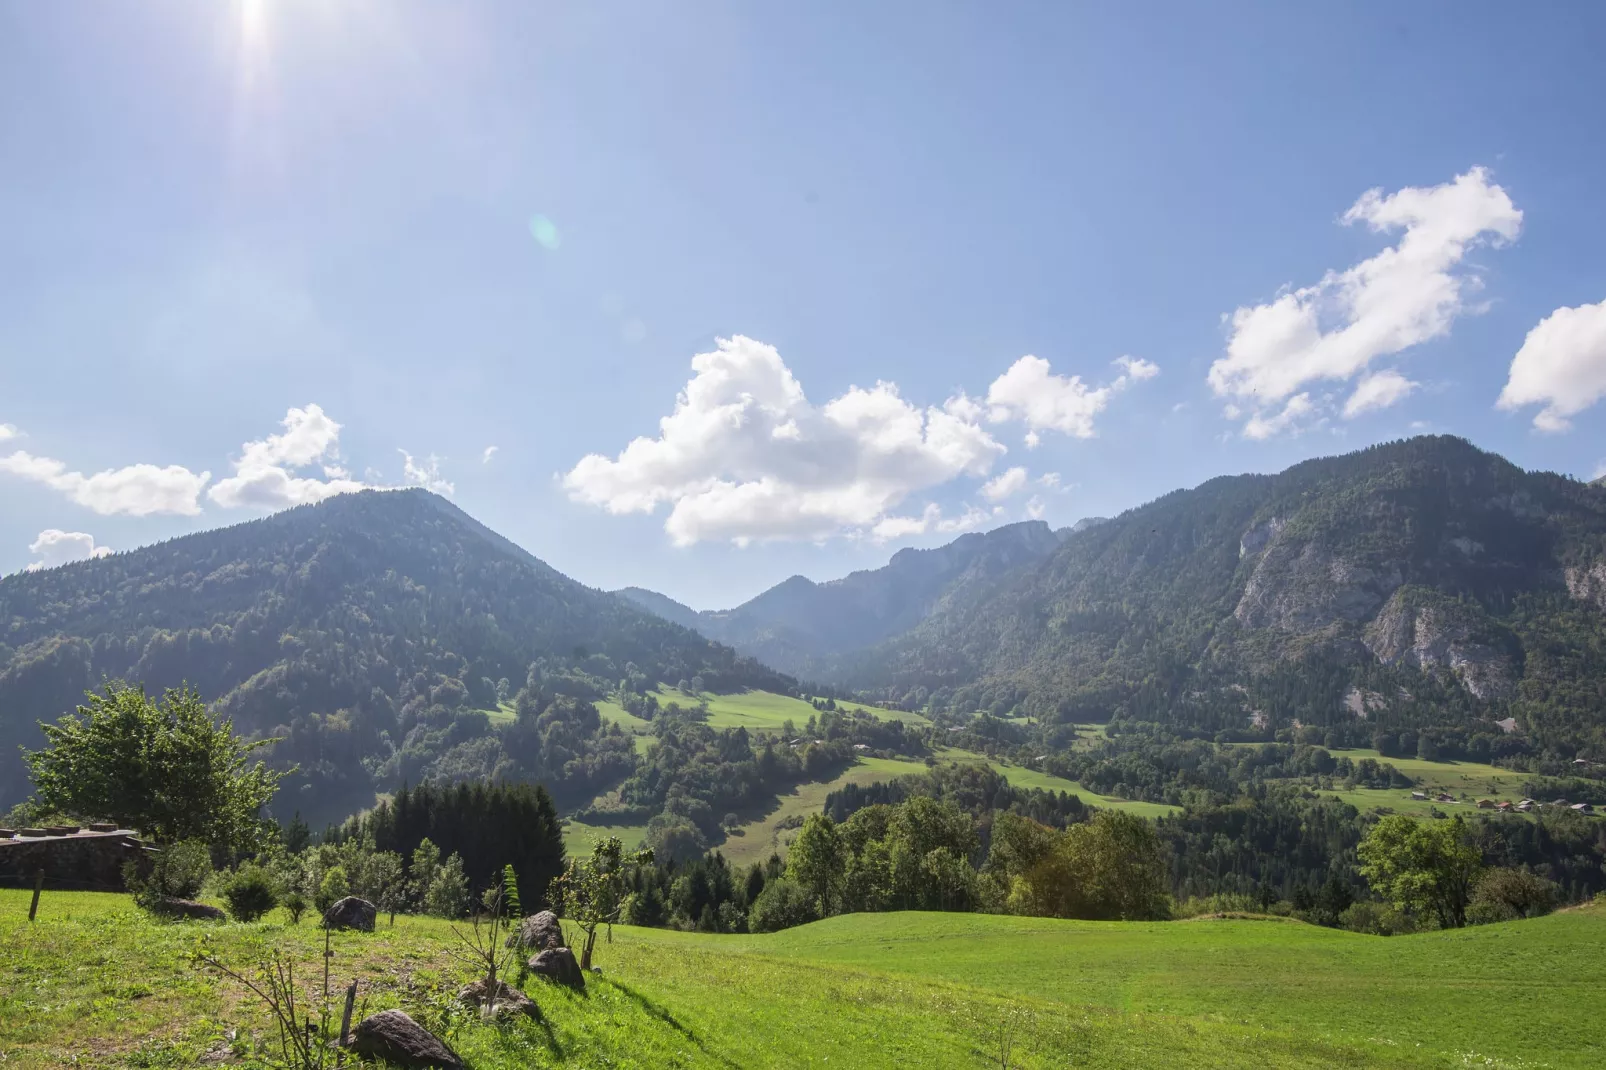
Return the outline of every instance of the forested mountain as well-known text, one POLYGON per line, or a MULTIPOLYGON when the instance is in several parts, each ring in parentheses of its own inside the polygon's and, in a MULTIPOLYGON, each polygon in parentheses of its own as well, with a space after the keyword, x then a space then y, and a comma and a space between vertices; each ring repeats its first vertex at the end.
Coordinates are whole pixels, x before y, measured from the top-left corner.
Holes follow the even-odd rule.
POLYGON ((658 593, 629 587, 616 594, 668 620, 691 627, 783 671, 806 678, 817 677, 832 656, 859 650, 909 631, 933 612, 960 613, 1015 572, 1045 559, 1059 546, 1062 536, 1040 521, 1027 521, 984 533, 969 533, 939 548, 899 550, 885 566, 820 584, 796 575, 731 610, 697 612, 658 593))
POLYGON ((160 688, 188 681, 247 734, 285 737, 271 754, 276 764, 299 763, 303 772, 282 791, 278 809, 298 807, 313 821, 339 817, 372 801, 375 789, 429 773, 454 780, 499 771, 572 784, 575 791, 630 769, 631 741, 605 739, 587 699, 626 678, 672 681, 697 676, 713 691, 751 686, 790 691, 793 682, 724 646, 567 578, 433 494, 411 490, 346 495, 265 518, 106 558, 0 578, 0 808, 28 794, 28 783, 16 746, 40 743, 36 721, 57 719, 106 678, 122 678, 160 688), (530 713, 503 742, 493 738, 485 713, 515 694, 530 713))
POLYGON ((1279 474, 1220 477, 1072 534, 1050 555, 962 605, 940 606, 906 634, 826 665, 819 678, 890 700, 956 709, 1020 710, 1055 719, 1164 722, 1190 729, 1271 731, 1295 721, 1307 725, 1445 727, 1447 731, 1527 732, 1543 747, 1606 751, 1606 489, 1558 475, 1525 471, 1458 438, 1423 437, 1300 464, 1279 474))

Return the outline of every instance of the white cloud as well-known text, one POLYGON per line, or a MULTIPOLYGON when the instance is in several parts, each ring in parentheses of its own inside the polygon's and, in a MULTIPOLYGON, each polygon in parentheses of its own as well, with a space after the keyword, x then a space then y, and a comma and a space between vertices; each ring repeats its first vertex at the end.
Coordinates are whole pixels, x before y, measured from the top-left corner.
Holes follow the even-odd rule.
POLYGON ((926 504, 920 516, 886 516, 871 528, 871 536, 877 541, 886 541, 933 531, 941 533, 957 533, 970 530, 980 526, 998 514, 1000 510, 995 508, 992 512, 973 506, 969 507, 959 516, 944 516, 940 507, 934 503, 926 504))
POLYGON ((1029 518, 1034 520, 1041 519, 1046 511, 1046 505, 1042 498, 1038 496, 1034 496, 1029 498, 1026 504, 1026 512, 1029 518))
POLYGON ((1391 368, 1368 375, 1361 379, 1343 407, 1343 415, 1346 419, 1353 418, 1366 412, 1386 408, 1402 400, 1417 389, 1419 385, 1391 368))
POLYGON ((490 445, 485 448, 482 455, 482 464, 488 464, 496 453, 498 452, 500 447, 496 445, 490 445))
POLYGON ((1316 407, 1308 393, 1301 393, 1289 399, 1281 411, 1269 416, 1262 410, 1254 412, 1246 422, 1243 433, 1248 438, 1262 440, 1291 429, 1298 432, 1306 429, 1305 418, 1312 414, 1316 407))
POLYGON ((419 464, 408 451, 398 449, 404 459, 404 478, 407 484, 422 487, 435 493, 449 496, 455 493, 455 485, 446 480, 440 470, 440 458, 432 454, 419 464))
POLYGON ((1009 469, 982 486, 980 493, 989 500, 995 502, 1005 500, 1021 490, 1027 485, 1029 477, 1026 467, 1016 466, 1009 469))
POLYGON ((1570 429, 1570 418, 1595 404, 1606 392, 1606 301, 1597 304, 1558 308, 1532 328, 1510 365, 1508 380, 1497 401, 1497 407, 1506 411, 1541 402, 1545 406, 1534 418, 1534 426, 1541 431, 1558 432, 1570 429))
POLYGON ((1048 488, 1056 488, 1060 486, 1062 482, 1062 478, 1059 472, 1049 472, 1039 477, 1038 482, 1041 486, 1048 488))
POLYGON ((180 466, 159 467, 148 464, 138 464, 89 474, 68 470, 65 462, 18 451, 0 458, 0 470, 44 485, 64 494, 74 502, 102 515, 122 514, 140 517, 158 513, 193 515, 199 514, 198 496, 210 477, 210 472, 196 474, 180 466))
POLYGON ((1124 369, 1125 376, 1134 381, 1144 381, 1158 376, 1160 372, 1158 365, 1145 359, 1128 356, 1123 356, 1116 359, 1115 363, 1124 369))
POLYGON ((1150 379, 1159 373, 1158 365, 1125 355, 1114 362, 1124 371, 1109 385, 1091 388, 1077 374, 1068 377, 1052 374, 1049 361, 1028 354, 1020 358, 990 385, 987 396, 989 418, 996 423, 1016 418, 1023 420, 1029 428, 1025 440, 1029 449, 1041 444, 1041 431, 1055 430, 1081 439, 1095 436, 1094 418, 1107 407, 1114 394, 1124 389, 1132 382, 1150 379))
POLYGON ((28 550, 40 559, 26 566, 26 571, 37 571, 79 561, 106 556, 112 552, 108 547, 96 545, 91 534, 80 532, 67 532, 57 529, 47 529, 41 532, 28 550))
POLYGON ((1387 196, 1375 189, 1363 194, 1341 219, 1346 225, 1361 222, 1380 234, 1403 230, 1399 243, 1343 271, 1330 271, 1316 284, 1280 293, 1271 303, 1237 309, 1230 318, 1231 334, 1226 355, 1213 363, 1207 380, 1218 397, 1240 399, 1250 412, 1244 433, 1250 438, 1281 420, 1265 413, 1297 395, 1307 384, 1321 380, 1349 380, 1365 372, 1372 360, 1448 334, 1455 318, 1470 310, 1464 296, 1479 285, 1476 275, 1461 266, 1469 250, 1483 244, 1498 246, 1517 238, 1523 214, 1483 168, 1476 167, 1446 184, 1430 188, 1407 187, 1387 196))
POLYGON ((910 495, 966 475, 984 477, 1006 449, 977 423, 982 407, 960 394, 942 407, 920 408, 903 399, 894 384, 879 381, 873 388, 853 387, 821 406, 813 405, 774 347, 740 336, 717 340, 715 349, 692 358, 693 375, 678 397, 673 412, 660 420, 658 436, 633 439, 616 457, 588 454, 561 478, 571 498, 619 514, 654 511, 661 503, 671 505, 664 528, 678 546, 709 540, 819 539, 875 531, 884 521, 909 522, 889 515, 910 495))
POLYGON ((18 436, 18 430, 14 425, 8 424, 0 423, 0 442, 5 441, 18 436))
POLYGON ((365 489, 365 484, 351 479, 338 458, 338 437, 342 426, 327 416, 318 404, 310 404, 304 409, 291 407, 281 423, 285 431, 243 444, 240 459, 234 462, 235 475, 219 481, 208 492, 209 499, 226 508, 278 509, 318 502, 335 495, 365 489), (319 462, 326 479, 295 475, 295 471, 319 462))

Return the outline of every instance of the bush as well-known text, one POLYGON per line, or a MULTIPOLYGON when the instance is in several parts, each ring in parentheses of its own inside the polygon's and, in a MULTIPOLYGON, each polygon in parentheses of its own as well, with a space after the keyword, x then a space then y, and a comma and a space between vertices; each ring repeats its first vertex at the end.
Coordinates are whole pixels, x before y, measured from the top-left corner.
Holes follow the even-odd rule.
POLYGON ((292 889, 283 897, 281 904, 289 914, 292 924, 299 924, 301 917, 307 906, 306 900, 299 890, 292 889))
POLYGON ((242 867, 223 882, 219 890, 230 916, 239 922, 253 922, 258 920, 278 905, 280 895, 277 883, 269 872, 259 865, 251 864, 242 867))
POLYGON ((1341 927, 1350 931, 1386 936, 1404 934, 1415 931, 1416 927, 1411 918, 1390 905, 1374 901, 1355 901, 1341 913, 1338 920, 1341 927))
POLYGON ((326 912, 334 903, 350 894, 349 885, 345 870, 337 864, 326 871, 314 897, 314 903, 320 914, 326 912))
POLYGON ((748 917, 749 928, 754 932, 771 932, 815 921, 818 917, 813 896, 791 879, 781 878, 769 882, 751 906, 748 917))
POLYGON ((157 853, 148 874, 140 876, 136 862, 129 862, 124 869, 125 881, 138 904, 144 909, 153 909, 166 899, 193 899, 201 890, 212 873, 210 850, 204 842, 191 840, 169 845, 157 853))

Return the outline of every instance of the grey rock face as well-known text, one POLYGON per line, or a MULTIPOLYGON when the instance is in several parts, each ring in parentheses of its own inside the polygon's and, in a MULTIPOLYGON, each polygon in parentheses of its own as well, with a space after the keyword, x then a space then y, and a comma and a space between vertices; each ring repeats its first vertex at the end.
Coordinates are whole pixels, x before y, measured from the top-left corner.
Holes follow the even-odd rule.
POLYGON ((462 1070, 463 1064, 459 1058, 447 1045, 399 1010, 388 1010, 366 1017, 356 1026, 347 1042, 347 1048, 354 1053, 382 1060, 391 1065, 417 1070, 432 1068, 436 1070, 462 1070))
POLYGON ((357 897, 349 896, 335 902, 324 914, 323 923, 325 927, 333 929, 352 929, 365 932, 374 931, 378 908, 372 903, 357 897))
POLYGON ((527 966, 530 971, 555 982, 582 990, 585 986, 584 975, 572 951, 566 947, 543 950, 528 961, 527 966))

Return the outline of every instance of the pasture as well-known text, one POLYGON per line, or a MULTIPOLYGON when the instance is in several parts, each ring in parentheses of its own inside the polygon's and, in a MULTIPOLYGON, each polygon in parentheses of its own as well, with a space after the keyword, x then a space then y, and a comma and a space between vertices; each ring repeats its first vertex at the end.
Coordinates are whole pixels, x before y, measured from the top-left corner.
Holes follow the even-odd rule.
MULTIPOLYGON (((1523 922, 1383 939, 1274 920, 1102 923, 960 914, 849 915, 768 936, 725 936, 620 928, 596 950, 600 971, 578 995, 533 978, 524 983, 544 1017, 497 1029, 448 1012, 450 994, 469 974, 447 951, 456 938, 444 920, 403 916, 372 934, 337 933, 332 971, 338 985, 356 977, 368 1012, 397 1006, 442 1029, 474 1070, 520 1067, 999 1067, 1154 1067, 1594 1067, 1606 1060, 1606 1028, 1597 1012, 1606 977, 1606 911, 1594 906, 1523 922)), ((6 1068, 240 1065, 267 1030, 267 1016, 234 985, 192 970, 183 957, 202 932, 223 959, 247 968, 274 946, 296 955, 310 981, 322 942, 312 923, 156 923, 135 911, 126 896, 47 891, 38 923, 28 923, 26 893, 0 890, 0 1055, 6 1068)))

